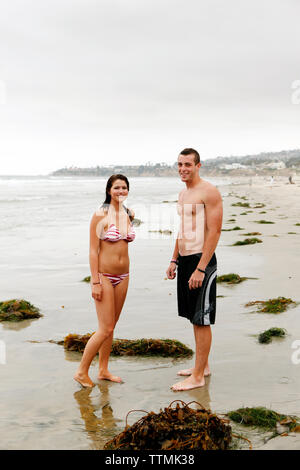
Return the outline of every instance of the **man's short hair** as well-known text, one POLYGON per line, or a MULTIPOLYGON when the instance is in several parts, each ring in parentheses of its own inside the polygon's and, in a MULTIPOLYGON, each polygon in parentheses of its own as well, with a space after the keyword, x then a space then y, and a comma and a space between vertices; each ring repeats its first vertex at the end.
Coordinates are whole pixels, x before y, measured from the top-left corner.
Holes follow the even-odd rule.
POLYGON ((191 148, 185 148, 184 150, 180 152, 180 155, 188 155, 193 154, 194 156, 194 160, 196 166, 199 162, 200 164, 200 156, 198 152, 195 149, 191 148))

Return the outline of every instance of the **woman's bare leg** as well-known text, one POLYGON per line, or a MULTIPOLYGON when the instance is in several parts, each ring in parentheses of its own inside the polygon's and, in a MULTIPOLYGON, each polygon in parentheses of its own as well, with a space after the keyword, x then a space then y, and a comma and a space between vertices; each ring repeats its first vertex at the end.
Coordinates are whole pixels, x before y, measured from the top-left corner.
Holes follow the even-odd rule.
MULTIPOLYGON (((113 332, 103 343, 99 351, 99 371, 98 378, 99 380, 103 379, 110 380, 116 382, 122 382, 122 379, 120 377, 112 375, 108 370, 108 363, 112 345, 113 337, 113 332)), ((128 286, 129 280, 129 276, 122 280, 114 289, 115 316, 115 325, 116 325, 123 307, 126 297, 128 286)))
POLYGON ((94 385, 88 374, 88 371, 91 363, 106 338, 112 334, 115 323, 115 314, 114 295, 113 288, 109 280, 104 279, 103 282, 103 292, 101 301, 95 300, 95 303, 98 320, 98 329, 90 338, 85 347, 83 355, 80 364, 76 373, 74 379, 84 386, 91 387, 94 385))

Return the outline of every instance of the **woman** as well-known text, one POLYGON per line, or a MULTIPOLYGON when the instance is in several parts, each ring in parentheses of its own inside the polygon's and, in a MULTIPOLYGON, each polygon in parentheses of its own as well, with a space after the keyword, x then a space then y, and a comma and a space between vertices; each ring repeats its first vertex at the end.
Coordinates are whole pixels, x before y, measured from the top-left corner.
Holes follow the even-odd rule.
POLYGON ((114 329, 119 317, 127 294, 129 275, 128 243, 134 240, 135 234, 131 223, 134 217, 134 213, 125 208, 123 204, 128 195, 129 189, 129 183, 126 177, 120 174, 111 176, 107 182, 106 189, 106 198, 103 205, 92 217, 90 225, 90 257, 91 283, 92 296, 95 302, 98 319, 98 329, 91 337, 86 345, 81 362, 74 378, 78 382, 83 386, 91 388, 94 384, 88 374, 89 366, 99 350, 99 370, 98 379, 104 379, 122 383, 122 378, 111 374, 108 370, 108 362, 111 350, 114 329))

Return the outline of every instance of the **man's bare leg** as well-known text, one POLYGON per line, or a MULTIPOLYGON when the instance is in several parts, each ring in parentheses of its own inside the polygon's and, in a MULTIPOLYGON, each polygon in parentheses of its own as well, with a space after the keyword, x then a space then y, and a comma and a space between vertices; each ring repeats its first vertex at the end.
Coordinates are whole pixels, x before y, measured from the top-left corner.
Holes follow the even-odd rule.
MULTIPOLYGON (((194 369, 195 368, 187 368, 189 369, 185 369, 178 371, 177 375, 182 376, 190 376, 192 373, 194 369)), ((211 374, 211 373, 208 361, 207 362, 204 369, 204 377, 212 375, 211 374)), ((194 329, 195 344, 196 342, 196 336, 195 329, 195 325, 192 326, 194 326, 193 331, 194 329)))
POLYGON ((175 391, 184 390, 188 390, 200 387, 205 385, 204 372, 205 368, 208 364, 208 356, 210 351, 211 343, 211 330, 210 326, 200 326, 194 325, 195 340, 196 346, 196 353, 195 366, 193 370, 191 375, 184 380, 175 384, 171 388, 175 391))

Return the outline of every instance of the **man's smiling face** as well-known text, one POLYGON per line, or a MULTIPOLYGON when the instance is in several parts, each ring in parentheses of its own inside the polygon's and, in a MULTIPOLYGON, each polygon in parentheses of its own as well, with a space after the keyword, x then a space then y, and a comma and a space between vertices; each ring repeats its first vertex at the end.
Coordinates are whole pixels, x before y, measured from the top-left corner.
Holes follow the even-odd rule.
POLYGON ((180 154, 178 158, 178 172, 180 177, 183 182, 188 182, 192 180, 197 173, 198 175, 198 171, 201 165, 200 163, 196 164, 195 163, 195 158, 194 154, 184 155, 180 154))

